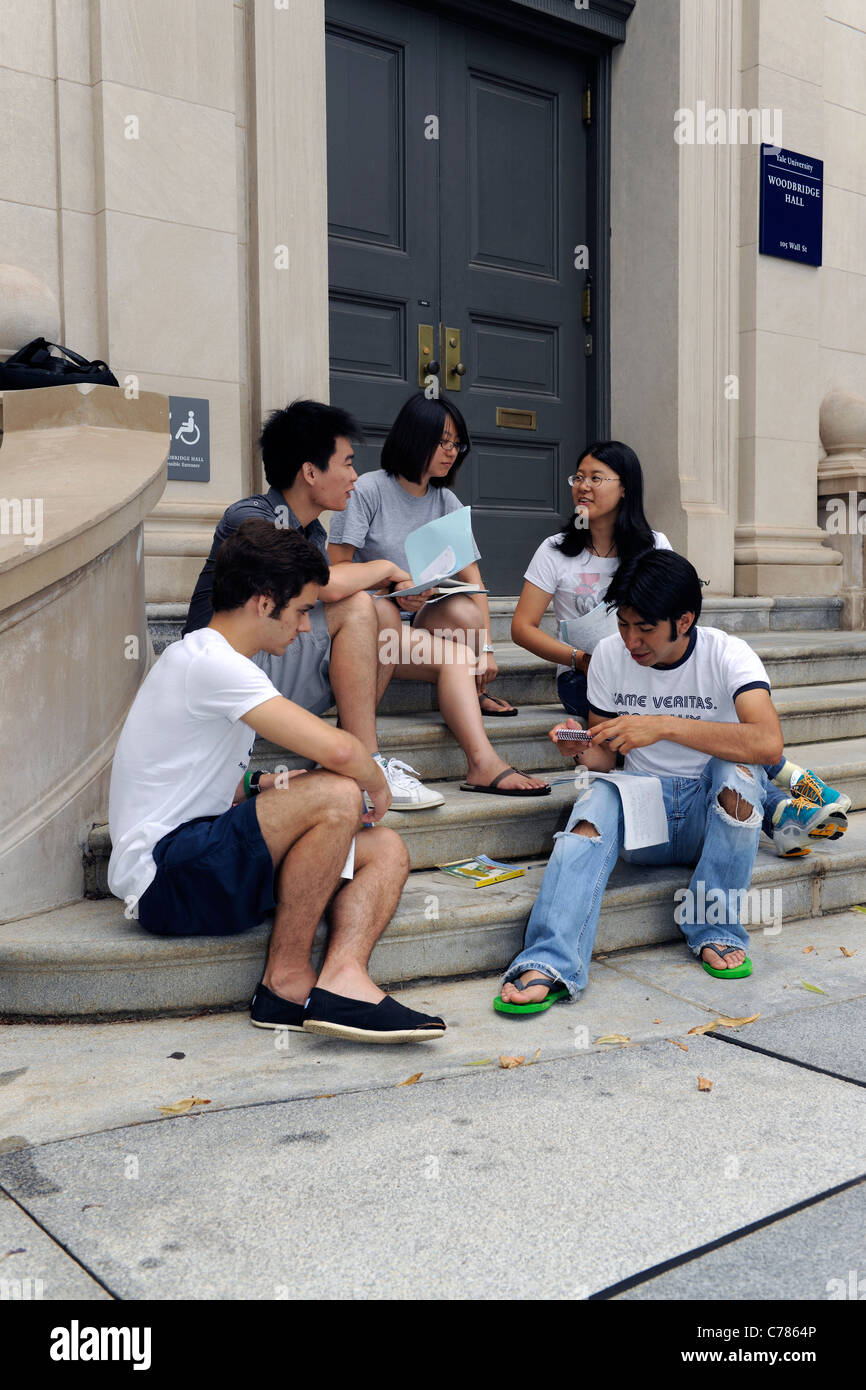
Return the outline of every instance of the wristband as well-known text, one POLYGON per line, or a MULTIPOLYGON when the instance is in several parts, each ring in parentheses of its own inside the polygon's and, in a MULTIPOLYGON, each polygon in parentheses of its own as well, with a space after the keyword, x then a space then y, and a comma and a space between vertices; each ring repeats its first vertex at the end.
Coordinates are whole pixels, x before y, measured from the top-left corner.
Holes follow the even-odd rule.
POLYGON ((261 789, 259 784, 262 774, 261 770, 252 771, 248 768, 244 775, 243 782, 245 796, 248 800, 258 795, 261 789))
POLYGON ((571 650, 571 663, 572 671, 576 672, 576 657, 577 649, 573 648, 571 650))
POLYGON ((490 644, 486 644, 482 646, 482 653, 488 653, 493 654, 495 650, 494 646, 490 644))

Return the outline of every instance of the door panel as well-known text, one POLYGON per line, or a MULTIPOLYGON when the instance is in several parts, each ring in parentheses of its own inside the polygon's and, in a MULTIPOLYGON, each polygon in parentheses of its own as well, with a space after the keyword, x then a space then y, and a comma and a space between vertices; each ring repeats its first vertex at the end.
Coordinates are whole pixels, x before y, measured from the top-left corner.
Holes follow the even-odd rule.
POLYGON ((369 440, 358 456, 361 470, 378 466, 382 440, 396 413, 418 383, 418 324, 431 324, 444 350, 444 327, 460 331, 465 376, 449 378, 455 403, 466 416, 474 447, 459 476, 456 491, 470 505, 486 583, 494 593, 518 593, 527 561, 541 539, 556 530, 570 499, 565 477, 585 436, 587 372, 579 304, 585 276, 574 268, 574 247, 589 240, 586 207, 586 135, 579 106, 588 71, 581 55, 527 38, 519 41, 394 0, 328 0, 328 123, 332 400, 359 416, 369 440), (536 429, 510 428, 498 422, 497 408, 535 412, 536 429), (439 116, 439 140, 424 138, 429 115, 439 116))
POLYGON ((425 117, 435 111, 436 21, 428 15, 389 1, 329 0, 327 7, 327 82, 331 399, 360 419, 368 442, 357 451, 360 472, 378 466, 381 443, 399 409, 417 385, 417 324, 434 322, 439 293, 436 230, 438 145, 424 138, 425 117))
POLYGON ((543 537, 555 531, 570 500, 565 478, 585 431, 586 370, 580 316, 582 277, 574 268, 574 246, 588 239, 585 204, 586 134, 581 118, 580 93, 587 80, 579 56, 518 42, 450 23, 440 33, 442 112, 442 270, 444 322, 463 329, 465 375, 457 401, 473 436, 473 449, 458 481, 457 494, 473 506, 473 524, 487 584, 495 592, 519 592, 526 563, 543 537), (535 411, 536 430, 515 429, 497 425, 497 407, 535 411), (470 216, 459 215, 464 201, 470 216))

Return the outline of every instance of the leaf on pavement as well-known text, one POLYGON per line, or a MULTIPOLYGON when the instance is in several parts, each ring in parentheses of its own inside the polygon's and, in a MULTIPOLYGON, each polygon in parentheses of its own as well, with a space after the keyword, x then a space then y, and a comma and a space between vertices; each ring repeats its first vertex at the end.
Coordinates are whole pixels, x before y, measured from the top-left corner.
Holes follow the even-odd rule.
POLYGON ((614 1034, 604 1035, 599 1037, 594 1040, 595 1044, 624 1044, 630 1042, 630 1036, 613 1033, 614 1034))
POLYGON ((526 1063, 527 1066, 533 1065, 537 1061, 539 1056, 540 1056, 541 1048, 539 1047, 530 1062, 526 1063))
POLYGON ((655 1024, 661 1024, 662 1020, 660 1018, 656 1018, 651 1021, 655 1024))
POLYGON ((321 1093, 314 1096, 313 1099, 324 1099, 335 1098, 335 1093, 321 1093))
POLYGON ((708 1092, 712 1090, 713 1082, 699 1075, 698 1080, 698 1090, 708 1092))
POLYGON ((687 1052, 689 1050, 688 1046, 677 1040, 672 1038, 665 1039, 682 1050, 687 1052))
POLYGON ((856 905, 851 909, 859 912, 866 913, 866 906, 856 905))
POLYGON ((211 1103, 209 1099, 190 1097, 179 1101, 171 1105, 159 1107, 160 1111, 168 1115, 176 1115, 189 1112, 195 1106, 202 1105, 206 1105, 211 1103))
POLYGON ((814 945, 810 945, 803 948, 802 953, 805 954, 811 953, 815 949, 814 945))
POLYGON ((688 1035, 695 1035, 704 1034, 714 1030, 719 1024, 720 1019, 715 1019, 710 1022, 696 1026, 688 1030, 688 1035))
POLYGON ((525 1056, 512 1056, 500 1055, 499 1060, 500 1067, 504 1069, 510 1069, 525 1065, 525 1056))
POLYGON ((849 950, 843 946, 838 947, 842 953, 844 957, 850 958, 856 955, 856 950, 849 950))
POLYGON ((720 1016, 716 1021, 716 1023, 726 1028, 736 1028, 753 1022, 762 1016, 759 1012, 751 1016, 735 1018, 737 1017, 720 1016))
POLYGON ((470 1066, 483 1066, 491 1064, 493 1060, 492 1057, 475 1061, 468 1062, 463 1065, 470 1066))
POLYGON ((416 1084, 424 1073, 420 1072, 411 1075, 409 1078, 396 1084, 397 1087, 408 1086, 416 1084))
POLYGON ((800 983, 809 991, 823 994, 827 993, 822 988, 809 983, 801 978, 800 983))

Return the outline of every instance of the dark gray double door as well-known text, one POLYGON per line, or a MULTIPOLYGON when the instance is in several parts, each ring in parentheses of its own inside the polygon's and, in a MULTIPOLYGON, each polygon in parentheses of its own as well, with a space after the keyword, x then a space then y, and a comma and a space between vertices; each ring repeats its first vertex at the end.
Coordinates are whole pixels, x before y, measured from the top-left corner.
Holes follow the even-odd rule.
POLYGON ((327 69, 331 399, 360 418, 369 443, 360 452, 361 471, 378 466, 381 441, 402 404, 419 385, 419 364, 438 360, 442 389, 464 413, 474 443, 455 490, 470 505, 485 578, 493 593, 518 593, 527 560, 542 538, 556 530, 570 496, 565 481, 587 432, 587 328, 581 317, 585 270, 576 266, 575 248, 587 244, 586 131, 581 118, 581 96, 588 77, 579 53, 516 40, 392 0, 327 0, 327 69))

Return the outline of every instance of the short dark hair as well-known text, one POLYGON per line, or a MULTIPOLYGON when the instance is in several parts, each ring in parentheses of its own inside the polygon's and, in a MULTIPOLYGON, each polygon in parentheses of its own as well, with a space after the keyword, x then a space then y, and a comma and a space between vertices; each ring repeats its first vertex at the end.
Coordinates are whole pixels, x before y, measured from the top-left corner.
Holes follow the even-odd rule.
POLYGON ((451 401, 442 396, 437 399, 428 399, 423 392, 415 392, 404 404, 389 431, 381 450, 381 468, 391 476, 401 476, 410 482, 418 484, 441 439, 447 416, 452 420, 460 443, 465 446, 465 452, 456 456, 453 466, 443 478, 429 478, 430 485, 437 487, 449 487, 453 484, 460 466, 470 451, 471 443, 467 427, 460 411, 451 401))
POLYGON ((242 523, 238 530, 223 541, 216 555, 212 588, 212 606, 215 613, 241 608, 251 597, 266 595, 274 601, 276 618, 292 598, 296 597, 307 584, 327 585, 330 567, 321 552, 302 535, 290 528, 281 528, 266 520, 253 518, 242 523))
POLYGON ((702 605, 702 584, 696 570, 686 558, 671 550, 650 549, 621 564, 606 591, 604 600, 608 608, 633 608, 647 624, 655 624, 667 618, 671 624, 671 641, 676 640, 676 621, 687 612, 694 613, 694 626, 700 616, 702 605))
POLYGON ((271 413, 265 424, 260 439, 265 477, 270 485, 282 491, 293 485, 304 462, 311 461, 319 471, 326 472, 331 457, 335 451, 337 437, 344 436, 356 442, 362 439, 361 430, 354 418, 344 410, 311 400, 296 400, 286 407, 271 413))

